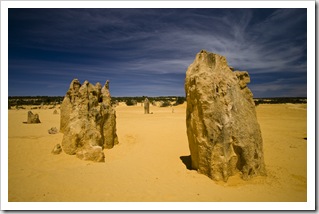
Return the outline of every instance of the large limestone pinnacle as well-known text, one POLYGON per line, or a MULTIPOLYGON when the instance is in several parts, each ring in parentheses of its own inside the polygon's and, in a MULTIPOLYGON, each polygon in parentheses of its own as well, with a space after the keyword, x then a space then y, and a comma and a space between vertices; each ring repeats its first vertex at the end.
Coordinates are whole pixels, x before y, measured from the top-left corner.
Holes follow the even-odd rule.
POLYGON ((89 160, 97 162, 103 162, 106 160, 102 149, 111 148, 116 144, 118 144, 118 138, 116 132, 116 113, 111 104, 111 98, 109 90, 109 81, 106 81, 103 88, 99 82, 94 85, 86 81, 82 84, 75 78, 71 83, 62 103, 61 110, 60 131, 64 134, 62 142, 62 148, 64 152, 71 155, 75 155, 79 158, 85 160, 89 160))
POLYGON ((186 117, 187 133, 192 163, 192 168, 198 170, 198 172, 206 175, 215 180, 222 180, 226 181, 233 174, 240 173, 245 180, 257 175, 266 175, 263 153, 263 143, 259 124, 258 123, 253 99, 253 95, 247 85, 250 81, 248 73, 243 71, 234 71, 228 65, 225 57, 202 50, 196 56, 195 61, 187 68, 185 83, 185 89, 187 101, 187 110, 186 117))

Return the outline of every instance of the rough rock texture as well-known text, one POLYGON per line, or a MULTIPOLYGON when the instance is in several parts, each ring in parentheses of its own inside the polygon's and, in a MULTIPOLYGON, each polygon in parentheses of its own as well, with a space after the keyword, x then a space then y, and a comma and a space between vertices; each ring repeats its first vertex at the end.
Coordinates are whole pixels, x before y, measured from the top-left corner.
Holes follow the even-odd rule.
POLYGON ((28 111, 27 124, 41 123, 39 119, 39 115, 38 114, 34 114, 30 111, 28 111))
POLYGON ((149 114, 150 103, 148 99, 149 98, 145 98, 144 103, 144 114, 149 114))
POLYGON ((86 81, 81 85, 77 79, 74 79, 71 83, 62 103, 61 110, 60 131, 64 134, 62 142, 62 147, 64 152, 71 155, 75 155, 80 159, 100 162, 104 161, 104 157, 103 148, 111 148, 116 144, 118 144, 118 138, 116 132, 116 114, 111 104, 111 97, 109 91, 109 83, 107 80, 103 88, 100 83, 93 85, 86 81))
POLYGON ((53 114, 58 114, 58 111, 55 109, 53 112, 53 114))
POLYGON ((249 73, 240 71, 235 71, 227 65, 226 58, 203 50, 196 55, 196 59, 187 69, 185 83, 185 89, 187 100, 187 113, 186 118, 188 141, 191 154, 192 168, 197 169, 199 172, 208 176, 214 180, 222 180, 227 181, 228 177, 236 173, 240 172, 243 179, 248 179, 254 175, 266 175, 263 154, 263 146, 261 132, 257 120, 254 102, 252 93, 246 84, 250 82, 249 73))
POLYGON ((49 134, 57 134, 58 133, 58 129, 55 127, 51 127, 48 131, 49 134))
POLYGON ((61 145, 60 144, 56 144, 51 152, 51 153, 57 155, 55 154, 60 154, 62 151, 61 145))
POLYGON ((76 153, 76 155, 79 159, 92 161, 97 162, 105 162, 105 156, 102 150, 102 147, 98 146, 95 146, 91 147, 82 149, 76 153))

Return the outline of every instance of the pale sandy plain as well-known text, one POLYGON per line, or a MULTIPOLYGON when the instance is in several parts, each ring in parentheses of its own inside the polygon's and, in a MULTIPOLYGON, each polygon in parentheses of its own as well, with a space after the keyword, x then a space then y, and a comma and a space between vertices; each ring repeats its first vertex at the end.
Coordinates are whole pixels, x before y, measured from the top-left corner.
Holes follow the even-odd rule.
POLYGON ((205 176, 187 168, 190 153, 188 147, 185 118, 186 104, 174 107, 174 114, 171 107, 162 108, 151 106, 153 114, 145 115, 141 105, 129 107, 122 105, 116 107, 117 117, 117 132, 120 143, 111 150, 105 150, 106 163, 95 163, 80 160, 64 153, 53 155, 51 151, 55 144, 61 143, 63 137, 61 133, 50 135, 47 130, 53 127, 59 128, 60 115, 53 115, 53 109, 38 109, 32 111, 40 116, 41 124, 23 124, 27 119, 27 110, 8 110, 9 119, 8 128, 9 133, 8 146, 9 151, 8 196, 10 202, 52 202, 77 202, 81 201, 96 202, 143 202, 147 201, 160 202, 187 202, 191 201, 200 202, 261 202, 265 201, 276 202, 307 201, 307 139, 307 115, 306 104, 258 105, 257 114, 261 128, 264 145, 264 154, 268 177, 256 177, 249 181, 242 181, 238 175, 230 178, 227 183, 221 182, 215 182, 205 176))

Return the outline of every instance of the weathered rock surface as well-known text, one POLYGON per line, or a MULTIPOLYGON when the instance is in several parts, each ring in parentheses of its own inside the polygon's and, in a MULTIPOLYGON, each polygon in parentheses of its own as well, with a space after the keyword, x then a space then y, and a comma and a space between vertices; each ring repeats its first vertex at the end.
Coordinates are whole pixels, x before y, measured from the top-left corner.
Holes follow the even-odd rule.
POLYGON ((81 149, 78 153, 77 151, 76 155, 79 159, 91 161, 98 162, 105 162, 105 156, 102 150, 102 147, 98 146, 94 146, 92 147, 81 149))
POLYGON ((38 114, 34 114, 30 111, 28 111, 27 122, 27 124, 41 123, 39 117, 39 115, 38 114))
POLYGON ((55 109, 53 112, 53 114, 58 114, 58 111, 55 109))
POLYGON ((187 69, 185 83, 185 89, 187 100, 187 113, 186 118, 188 141, 191 154, 192 168, 203 174, 207 175, 214 180, 222 180, 227 181, 228 177, 237 173, 241 173, 243 179, 248 179, 256 175, 266 175, 263 153, 263 143, 260 128, 257 120, 254 102, 252 93, 246 84, 250 82, 249 73, 240 71, 233 71, 233 68, 229 67, 225 57, 203 50, 196 55, 194 62, 187 69))
POLYGON ((57 134, 58 133, 58 129, 55 127, 51 127, 48 131, 49 134, 57 134))
POLYGON ((109 83, 107 80, 103 88, 99 82, 95 86, 86 81, 81 85, 77 79, 74 79, 71 83, 68 91, 65 96, 61 106, 61 110, 60 131, 64 134, 62 142, 62 147, 64 152, 71 155, 75 155, 80 159, 100 162, 104 161, 104 157, 103 148, 111 148, 116 144, 118 144, 118 138, 116 132, 116 113, 111 104, 111 97, 109 91, 109 83))

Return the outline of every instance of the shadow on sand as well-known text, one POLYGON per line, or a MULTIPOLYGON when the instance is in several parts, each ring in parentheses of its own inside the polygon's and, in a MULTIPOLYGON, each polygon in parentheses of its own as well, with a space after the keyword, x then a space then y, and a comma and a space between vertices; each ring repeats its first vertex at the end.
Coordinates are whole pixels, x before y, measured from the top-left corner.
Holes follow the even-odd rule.
POLYGON ((195 169, 192 169, 191 162, 191 155, 187 156, 180 156, 180 158, 181 160, 188 170, 193 170, 195 169))

